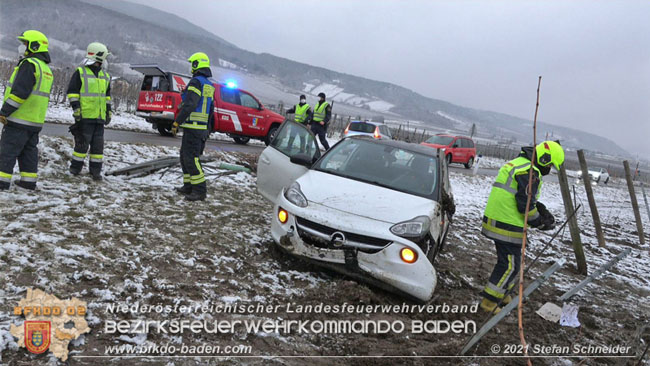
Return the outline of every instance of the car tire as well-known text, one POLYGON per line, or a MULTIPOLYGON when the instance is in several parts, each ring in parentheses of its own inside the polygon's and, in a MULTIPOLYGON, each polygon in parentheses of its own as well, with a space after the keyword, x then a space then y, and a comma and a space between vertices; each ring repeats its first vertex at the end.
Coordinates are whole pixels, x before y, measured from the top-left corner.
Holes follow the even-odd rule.
POLYGON ((446 159, 449 166, 452 162, 452 154, 450 153, 451 154, 447 154, 446 159))
POLYGON ((174 135, 171 131, 171 125, 161 125, 159 124, 157 128, 158 131, 161 136, 170 137, 174 137, 174 135))
POLYGON ((605 185, 607 185, 609 181, 609 177, 608 176, 604 182, 605 185))
POLYGON ((472 167, 474 162, 474 158, 472 157, 471 156, 467 163, 464 164, 464 166, 466 169, 470 169, 472 167))
POLYGON ((236 144, 245 145, 250 141, 250 137, 238 136, 232 136, 233 139, 236 144))
POLYGON ((266 146, 270 145, 270 144, 274 138, 277 132, 278 128, 277 126, 274 126, 270 128, 264 141, 266 146))

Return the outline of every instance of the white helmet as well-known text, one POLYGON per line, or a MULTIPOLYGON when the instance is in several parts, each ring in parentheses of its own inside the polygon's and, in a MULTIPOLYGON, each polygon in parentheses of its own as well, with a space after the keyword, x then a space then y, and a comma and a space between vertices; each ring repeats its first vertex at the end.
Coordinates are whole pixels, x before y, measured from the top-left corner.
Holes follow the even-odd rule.
POLYGON ((107 47, 103 44, 98 42, 93 42, 88 45, 87 50, 86 59, 90 61, 102 63, 104 62, 109 54, 107 47))

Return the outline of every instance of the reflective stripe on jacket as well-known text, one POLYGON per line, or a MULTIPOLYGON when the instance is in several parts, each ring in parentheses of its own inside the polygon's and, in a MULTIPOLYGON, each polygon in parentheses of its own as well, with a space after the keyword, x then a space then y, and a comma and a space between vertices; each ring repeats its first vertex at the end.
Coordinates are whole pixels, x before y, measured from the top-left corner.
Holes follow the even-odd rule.
POLYGON ((201 85, 200 89, 193 86, 189 85, 182 95, 182 99, 185 100, 188 92, 196 93, 201 97, 197 106, 193 112, 192 111, 187 119, 180 127, 201 130, 207 130, 210 115, 213 111, 209 109, 213 104, 215 89, 212 82, 206 77, 202 75, 196 75, 194 78, 200 81, 201 85))
MULTIPOLYGON (((541 175, 538 169, 525 157, 518 157, 504 165, 500 170, 491 191, 485 210, 482 226, 482 233, 486 236, 490 238, 516 244, 521 244, 523 236, 524 214, 519 211, 515 196, 520 188, 515 177, 521 174, 529 174, 529 170, 531 165, 539 177, 541 175)), ((536 207, 532 206, 529 212, 528 222, 535 219, 539 216, 536 207)), ((537 189, 536 199, 540 196, 542 182, 540 180, 537 189)))

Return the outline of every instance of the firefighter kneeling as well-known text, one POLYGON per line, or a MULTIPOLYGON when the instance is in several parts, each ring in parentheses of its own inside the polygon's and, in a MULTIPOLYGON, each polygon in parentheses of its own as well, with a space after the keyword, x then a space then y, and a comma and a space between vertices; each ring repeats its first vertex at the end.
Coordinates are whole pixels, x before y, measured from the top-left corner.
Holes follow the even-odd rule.
POLYGON ((542 184, 541 177, 549 174, 552 165, 558 170, 564 161, 564 152, 559 143, 552 141, 545 141, 535 147, 535 161, 532 165, 533 147, 523 147, 518 157, 505 164, 500 170, 491 191, 485 210, 482 226, 482 233, 487 237, 494 240, 497 253, 497 262, 490 276, 488 283, 481 294, 484 297, 480 307, 486 311, 498 313, 500 309, 500 303, 507 304, 513 299, 505 294, 513 287, 520 267, 525 212, 527 203, 527 185, 531 185, 531 198, 528 225, 544 230, 551 230, 554 226, 554 218, 542 203, 538 202, 542 184), (529 170, 533 168, 532 181, 529 182, 529 170))
POLYGON ((186 195, 186 199, 190 201, 204 200, 207 195, 206 179, 199 159, 204 148, 209 132, 208 127, 213 114, 214 104, 213 100, 215 89, 212 81, 208 79, 212 76, 208 57, 205 53, 199 52, 192 55, 188 60, 191 64, 192 78, 182 93, 182 103, 176 120, 173 124, 172 131, 175 135, 179 126, 183 129, 183 133, 180 154, 180 160, 183 173, 183 186, 176 189, 179 193, 186 195))

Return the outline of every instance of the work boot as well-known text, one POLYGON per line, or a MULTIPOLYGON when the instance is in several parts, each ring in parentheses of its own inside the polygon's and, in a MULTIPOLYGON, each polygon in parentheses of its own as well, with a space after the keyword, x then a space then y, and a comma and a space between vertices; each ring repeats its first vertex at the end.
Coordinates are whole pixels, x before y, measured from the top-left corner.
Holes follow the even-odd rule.
POLYGON ((71 166, 69 169, 69 171, 72 175, 76 176, 80 174, 81 170, 76 169, 71 166))
POLYGON ((103 178, 101 174, 102 173, 91 173, 92 179, 95 181, 102 181, 103 179, 103 178))
POLYGON ((512 301, 512 297, 509 295, 507 295, 507 297, 506 295, 502 301, 502 305, 506 305, 510 303, 512 301))
POLYGON ((483 298, 482 303, 481 301, 480 307, 485 311, 490 313, 497 314, 501 311, 501 307, 497 307, 497 303, 487 299, 488 298, 483 298))
POLYGON ((8 190, 10 187, 10 183, 4 182, 0 182, 0 190, 8 190))
POLYGON ((205 192, 200 192, 197 190, 192 190, 192 192, 188 195, 186 195, 185 199, 189 201, 202 201, 206 199, 207 193, 205 192))
POLYGON ((183 186, 175 188, 176 192, 177 192, 183 195, 188 195, 192 193, 192 188, 190 184, 184 184, 183 186))
POLYGON ((31 190, 35 190, 36 188, 36 182, 28 182, 20 181, 20 180, 15 182, 16 186, 20 187, 24 189, 31 190))

